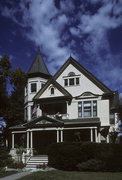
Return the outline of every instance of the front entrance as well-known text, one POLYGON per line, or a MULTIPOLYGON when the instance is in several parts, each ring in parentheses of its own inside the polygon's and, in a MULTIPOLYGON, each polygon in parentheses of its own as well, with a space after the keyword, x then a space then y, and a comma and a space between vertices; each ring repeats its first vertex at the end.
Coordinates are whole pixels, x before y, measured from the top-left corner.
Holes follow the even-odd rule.
POLYGON ((56 143, 57 141, 56 131, 53 130, 49 131, 45 130, 47 131, 43 131, 35 132, 33 134, 33 142, 34 152, 35 156, 37 154, 43 155, 47 154, 47 150, 49 145, 53 143, 56 143))

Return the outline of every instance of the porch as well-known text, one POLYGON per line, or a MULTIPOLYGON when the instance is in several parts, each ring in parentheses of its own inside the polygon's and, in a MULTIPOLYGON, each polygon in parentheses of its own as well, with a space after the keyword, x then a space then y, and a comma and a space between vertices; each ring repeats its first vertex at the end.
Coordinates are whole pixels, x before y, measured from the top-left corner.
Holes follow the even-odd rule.
MULTIPOLYGON (((42 116, 30 122, 24 124, 19 127, 15 127, 11 128, 12 130, 11 135, 12 133, 12 144, 11 153, 14 158, 16 154, 16 147, 22 146, 23 147, 25 151, 23 155, 23 159, 27 162, 29 158, 33 156, 34 155, 45 155, 47 154, 48 146, 53 143, 66 142, 80 142, 87 141, 100 143, 101 141, 100 135, 99 128, 100 123, 99 118, 89 119, 82 119, 74 120, 64 119, 66 120, 61 119, 61 120, 48 117, 49 116, 42 116)), ((107 142, 109 142, 109 139, 107 139, 107 142)))

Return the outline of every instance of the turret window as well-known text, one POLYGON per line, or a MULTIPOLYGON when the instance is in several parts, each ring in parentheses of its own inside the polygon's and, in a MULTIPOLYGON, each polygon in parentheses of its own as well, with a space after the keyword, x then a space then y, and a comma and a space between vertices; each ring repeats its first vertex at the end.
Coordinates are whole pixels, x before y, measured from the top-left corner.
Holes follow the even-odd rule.
POLYGON ((37 84, 35 83, 31 83, 31 93, 37 92, 37 84))

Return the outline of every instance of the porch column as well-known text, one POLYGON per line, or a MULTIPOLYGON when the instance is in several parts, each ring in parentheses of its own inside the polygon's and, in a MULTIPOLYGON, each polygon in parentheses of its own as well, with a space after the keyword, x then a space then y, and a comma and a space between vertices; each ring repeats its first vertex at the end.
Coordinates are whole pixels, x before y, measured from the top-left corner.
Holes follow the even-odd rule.
POLYGON ((99 131, 98 136, 98 142, 101 143, 101 135, 99 131))
POLYGON ((29 149, 29 131, 27 131, 27 149, 29 149))
POLYGON ((109 143, 109 135, 107 135, 106 140, 107 143, 109 143))
POLYGON ((63 142, 63 129, 61 129, 61 142, 63 142))
POLYGON ((14 149, 14 133, 12 133, 12 149, 14 149))
POLYGON ((91 142, 93 142, 93 129, 91 127, 90 131, 91 137, 91 142))
POLYGON ((57 144, 59 141, 59 129, 57 129, 57 144))
POLYGON ((97 133, 97 128, 95 128, 95 142, 98 142, 97 133))
POLYGON ((31 145, 30 143, 31 149, 31 154, 33 157, 33 131, 31 131, 31 145))

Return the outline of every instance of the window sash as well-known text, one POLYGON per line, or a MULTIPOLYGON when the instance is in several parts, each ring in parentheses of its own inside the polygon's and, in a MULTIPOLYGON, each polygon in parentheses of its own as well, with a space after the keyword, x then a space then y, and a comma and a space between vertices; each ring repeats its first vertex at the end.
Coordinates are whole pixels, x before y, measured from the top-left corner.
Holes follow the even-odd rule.
POLYGON ((69 81, 69 85, 74 85, 74 78, 70 78, 69 81))
POLYGON ((78 117, 96 117, 97 115, 97 101, 81 101, 83 102, 78 102, 78 117))
POLYGON ((37 90, 37 84, 36 83, 32 83, 31 86, 31 92, 36 92, 37 90))

